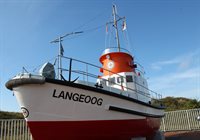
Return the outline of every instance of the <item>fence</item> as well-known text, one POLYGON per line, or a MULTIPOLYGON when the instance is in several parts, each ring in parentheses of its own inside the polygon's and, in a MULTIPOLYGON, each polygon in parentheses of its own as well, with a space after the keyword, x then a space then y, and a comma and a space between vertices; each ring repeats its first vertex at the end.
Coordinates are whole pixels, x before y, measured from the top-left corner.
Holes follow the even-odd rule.
POLYGON ((10 120, 6 119, 1 119, 0 122, 0 140, 32 140, 32 137, 26 124, 25 120, 21 119, 12 119, 14 120, 8 119, 10 120))
POLYGON ((200 117, 200 107, 199 109, 183 110, 177 111, 173 111, 167 112, 166 111, 165 116, 162 120, 160 130, 165 131, 179 131, 186 130, 184 131, 193 130, 200 130, 200 122, 197 118, 199 115, 200 117))

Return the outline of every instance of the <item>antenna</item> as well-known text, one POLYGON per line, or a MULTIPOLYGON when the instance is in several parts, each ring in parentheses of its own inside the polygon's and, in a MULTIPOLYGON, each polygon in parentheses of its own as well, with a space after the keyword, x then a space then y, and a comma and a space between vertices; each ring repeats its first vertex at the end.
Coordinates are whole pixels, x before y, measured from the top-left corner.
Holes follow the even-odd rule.
POLYGON ((62 72, 62 59, 61 59, 63 55, 64 49, 62 45, 63 38, 64 38, 71 35, 80 34, 84 32, 82 31, 78 31, 80 32, 74 32, 68 33, 64 35, 60 36, 54 40, 49 43, 59 43, 59 47, 58 60, 58 79, 61 80, 62 76, 61 78, 62 72))
POLYGON ((112 13, 114 20, 113 22, 108 22, 108 24, 113 23, 115 24, 113 25, 115 28, 116 37, 118 50, 120 53, 121 48, 120 47, 120 43, 118 29, 118 23, 117 25, 118 21, 119 21, 123 19, 125 20, 125 17, 119 17, 117 14, 117 10, 116 5, 113 4, 112 9, 113 13, 112 11, 113 15, 112 13))
POLYGON ((118 30, 116 17, 116 13, 117 9, 116 10, 116 5, 113 5, 113 12, 114 24, 116 35, 117 45, 119 53, 120 51, 120 44, 118 30))

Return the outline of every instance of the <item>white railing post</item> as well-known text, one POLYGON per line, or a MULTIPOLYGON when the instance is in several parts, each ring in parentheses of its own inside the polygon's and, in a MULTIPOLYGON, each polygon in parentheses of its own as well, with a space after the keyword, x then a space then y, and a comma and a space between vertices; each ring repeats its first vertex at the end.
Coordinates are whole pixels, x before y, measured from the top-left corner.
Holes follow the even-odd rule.
POLYGON ((188 110, 186 110, 187 119, 189 130, 191 130, 190 120, 189 119, 188 110))
MULTIPOLYGON (((16 129, 17 127, 16 131, 16 135, 20 134, 19 133, 19 120, 16 120, 16 129)), ((16 139, 18 140, 18 138, 16 139)))
POLYGON ((27 125, 26 124, 25 120, 19 119, 0 119, 0 140, 32 140, 32 136, 29 130, 27 125))
POLYGON ((3 136, 3 121, 1 119, 0 123, 1 121, 1 125, 0 134, 0 138, 4 137, 3 136))
POLYGON ((5 129, 4 127, 4 139, 2 140, 6 140, 6 136, 7 128, 6 130, 7 126, 6 123, 7 125, 6 119, 4 122, 5 129))
POLYGON ((10 129, 11 133, 10 131, 11 140, 13 139, 13 120, 11 120, 10 126, 11 124, 10 129))
POLYGON ((14 120, 14 132, 13 130, 14 135, 14 139, 12 140, 15 140, 16 130, 16 120, 14 120))
POLYGON ((165 118, 163 117, 162 119, 163 129, 164 133, 166 131, 165 126, 165 118))

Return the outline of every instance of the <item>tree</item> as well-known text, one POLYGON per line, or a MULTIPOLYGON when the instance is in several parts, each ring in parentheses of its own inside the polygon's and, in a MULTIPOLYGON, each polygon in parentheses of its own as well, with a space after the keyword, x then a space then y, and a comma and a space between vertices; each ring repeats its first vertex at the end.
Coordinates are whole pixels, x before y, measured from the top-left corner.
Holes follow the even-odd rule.
POLYGON ((165 111, 170 111, 181 110, 192 109, 196 108, 200 108, 200 101, 199 101, 196 99, 192 99, 181 97, 168 97, 164 98, 161 100, 163 104, 166 108, 165 111))

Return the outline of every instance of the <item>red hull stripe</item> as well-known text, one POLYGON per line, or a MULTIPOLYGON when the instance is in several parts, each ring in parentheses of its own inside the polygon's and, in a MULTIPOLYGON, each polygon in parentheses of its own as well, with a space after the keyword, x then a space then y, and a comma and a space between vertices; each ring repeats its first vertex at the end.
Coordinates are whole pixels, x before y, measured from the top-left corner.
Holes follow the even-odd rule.
POLYGON ((109 106, 109 110, 111 110, 121 112, 130 114, 143 116, 147 117, 160 118, 164 116, 165 115, 157 115, 145 113, 136 111, 123 108, 113 106, 109 106))
POLYGON ((155 131, 159 129, 160 121, 161 120, 157 118, 151 119, 135 120, 118 120, 96 121, 53 121, 43 122, 37 121, 39 122, 34 122, 29 121, 28 124, 32 133, 34 140, 88 140, 129 140, 134 137, 144 137, 153 135, 155 131))

